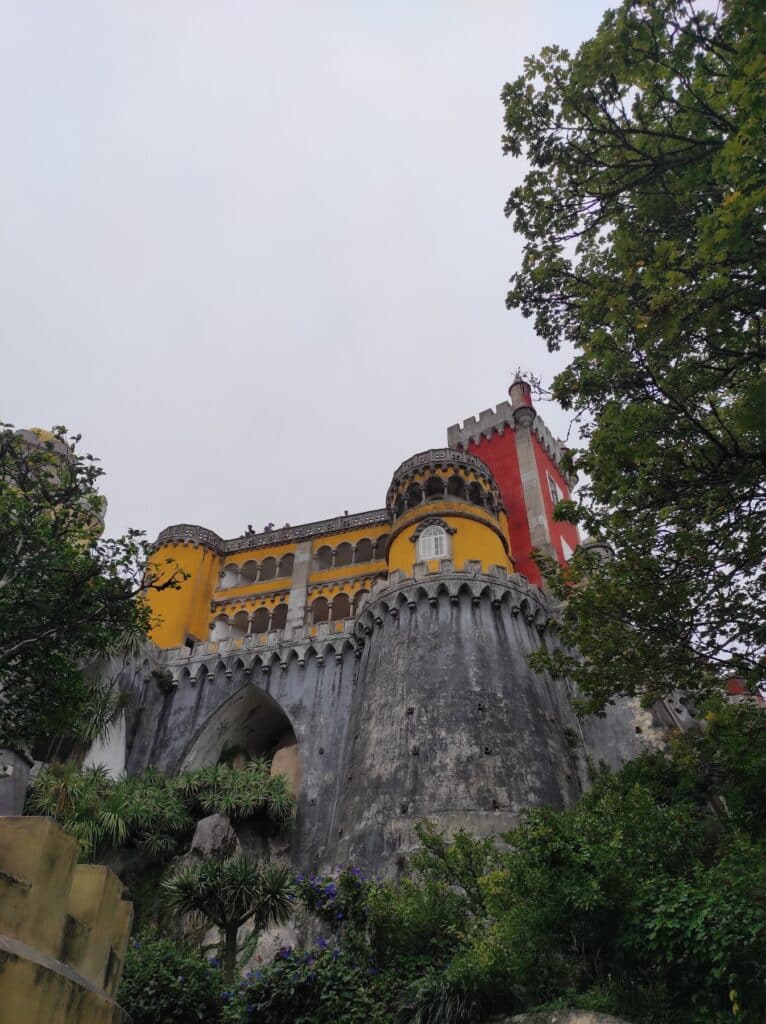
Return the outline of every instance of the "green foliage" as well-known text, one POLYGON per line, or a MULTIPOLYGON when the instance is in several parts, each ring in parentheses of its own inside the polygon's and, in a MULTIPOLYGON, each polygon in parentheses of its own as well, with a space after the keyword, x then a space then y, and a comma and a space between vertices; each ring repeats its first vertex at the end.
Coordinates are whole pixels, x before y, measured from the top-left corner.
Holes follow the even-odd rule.
POLYGON ((21 436, 8 425, 0 424, 0 745, 21 749, 62 734, 87 741, 92 738, 92 723, 103 717, 105 696, 97 678, 87 672, 88 666, 119 648, 144 639, 151 620, 145 594, 149 588, 177 587, 182 577, 172 561, 147 572, 148 546, 141 533, 132 530, 118 539, 100 539, 104 503, 95 486, 102 473, 92 456, 77 452, 78 437, 71 437, 59 426, 51 435, 21 436))
POLYGON ((526 61, 523 73, 504 88, 506 153, 526 158, 530 170, 508 199, 507 212, 525 243, 521 268, 512 276, 508 303, 530 317, 550 349, 571 344, 574 355, 553 383, 553 397, 580 419, 588 446, 571 457, 586 480, 581 506, 560 505, 559 516, 579 520, 593 537, 609 539, 617 557, 607 562, 579 553, 568 570, 542 560, 552 588, 569 603, 560 638, 583 657, 542 653, 535 664, 574 678, 588 710, 599 710, 616 693, 638 694, 650 699, 676 688, 697 694, 716 688, 725 672, 737 672, 753 683, 763 677, 766 630, 762 595, 766 581, 766 441, 763 312, 766 281, 763 211, 766 194, 766 11, 760 0, 728 0, 708 10, 682 0, 624 0, 574 56, 552 45, 526 61))
POLYGON ((160 937, 148 930, 130 942, 126 956, 123 975, 117 998, 120 1006, 130 1015, 134 1024, 218 1024, 220 1008, 221 973, 204 958, 199 950, 186 948, 174 940, 160 937))
POLYGON ((144 849, 160 861, 177 852, 197 820, 211 813, 227 813, 236 821, 263 814, 279 825, 286 823, 293 814, 294 802, 284 775, 271 776, 268 761, 254 760, 239 768, 218 765, 187 772, 177 777, 167 776, 152 769, 113 781, 101 766, 82 770, 71 764, 53 764, 43 768, 30 788, 27 798, 27 812, 52 816, 81 843, 81 859, 92 859, 108 847, 131 846, 144 849))
POLYGON ((237 930, 251 918, 258 933, 273 924, 285 924, 293 912, 294 889, 292 871, 288 865, 276 862, 256 863, 240 854, 227 859, 210 858, 182 866, 162 883, 164 899, 170 911, 178 916, 188 915, 216 925, 222 932, 224 975, 226 981, 231 982, 234 976, 237 947, 237 930))
POLYGON ((222 1015, 222 1024, 343 1024, 389 1024, 393 1018, 391 1003, 391 979, 356 952, 323 941, 308 951, 293 951, 289 946, 281 949, 271 964, 245 978, 239 986, 224 993, 225 1008, 222 1015))

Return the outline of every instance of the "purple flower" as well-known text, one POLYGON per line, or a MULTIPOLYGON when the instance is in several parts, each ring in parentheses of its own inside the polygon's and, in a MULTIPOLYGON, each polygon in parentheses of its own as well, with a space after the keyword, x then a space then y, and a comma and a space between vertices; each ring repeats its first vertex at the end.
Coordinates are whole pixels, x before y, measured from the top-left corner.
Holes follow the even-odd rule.
POLYGON ((218 968, 220 965, 220 961, 219 959, 214 957, 209 960, 209 963, 211 967, 218 968))
POLYGON ((324 938, 320 938, 315 945, 320 949, 324 950, 329 948, 329 944, 328 940, 324 938))
POLYGON ((328 897, 332 899, 337 895, 337 887, 335 883, 331 882, 325 886, 324 890, 324 894, 328 897))
POLYGON ((292 950, 290 946, 282 946, 279 951, 277 955, 281 958, 285 960, 289 960, 292 954, 292 950))
POLYGON ((343 911, 338 911, 336 915, 336 920, 344 920, 346 915, 343 911))
POLYGON ((332 954, 333 960, 337 960, 340 956, 340 950, 337 946, 333 950, 332 954))

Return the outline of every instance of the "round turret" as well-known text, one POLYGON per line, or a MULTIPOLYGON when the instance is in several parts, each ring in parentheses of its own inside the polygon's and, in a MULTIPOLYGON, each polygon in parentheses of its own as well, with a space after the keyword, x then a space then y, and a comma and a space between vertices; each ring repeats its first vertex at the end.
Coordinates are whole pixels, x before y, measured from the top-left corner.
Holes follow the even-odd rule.
POLYGON ((431 570, 438 569, 445 559, 451 562, 450 568, 462 570, 471 562, 468 571, 487 570, 495 564, 511 570, 507 520, 499 489, 486 464, 470 454, 448 448, 429 450, 410 457, 397 468, 387 493, 386 504, 393 524, 388 551, 388 572, 399 570, 412 577, 416 565, 424 564, 431 570))

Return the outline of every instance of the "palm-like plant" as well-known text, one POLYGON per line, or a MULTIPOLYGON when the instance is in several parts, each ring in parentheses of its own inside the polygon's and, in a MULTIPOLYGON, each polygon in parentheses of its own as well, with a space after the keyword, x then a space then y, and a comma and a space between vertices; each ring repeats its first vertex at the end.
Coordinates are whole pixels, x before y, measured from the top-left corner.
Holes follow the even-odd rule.
POLYGON ((258 934, 271 924, 283 924, 291 917, 294 895, 293 874, 288 865, 276 862, 256 863, 240 854, 227 859, 210 858, 182 867, 163 882, 164 898, 169 909, 178 916, 187 915, 214 923, 222 931, 222 960, 224 981, 233 982, 236 969, 237 930, 252 917, 258 934))

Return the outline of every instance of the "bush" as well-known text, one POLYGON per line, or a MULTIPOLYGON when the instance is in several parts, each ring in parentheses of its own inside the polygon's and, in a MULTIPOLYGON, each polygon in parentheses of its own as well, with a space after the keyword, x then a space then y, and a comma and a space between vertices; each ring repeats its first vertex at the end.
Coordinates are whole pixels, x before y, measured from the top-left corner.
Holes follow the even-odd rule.
POLYGON ((220 1024, 388 1024, 393 1019, 391 978, 352 950, 320 940, 319 944, 307 951, 299 952, 286 947, 280 950, 271 964, 245 978, 236 989, 222 993, 223 1011, 220 1024))
POLYGON ((190 1024, 195 1021, 204 1024, 218 1024, 220 1009, 221 974, 214 962, 208 962, 199 951, 181 946, 177 941, 160 937, 154 932, 146 931, 131 942, 127 952, 123 976, 117 998, 120 1005, 131 1017, 134 1024, 190 1024))

